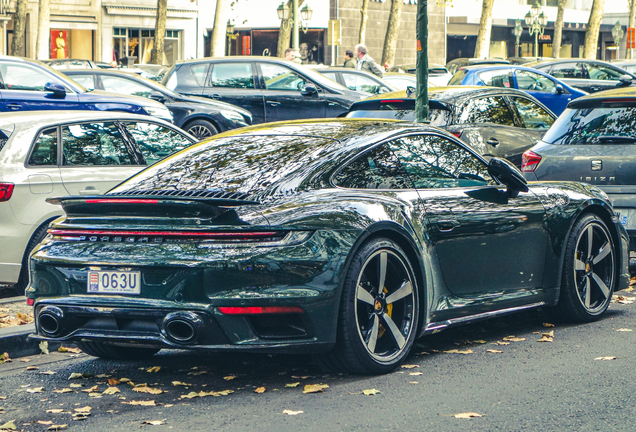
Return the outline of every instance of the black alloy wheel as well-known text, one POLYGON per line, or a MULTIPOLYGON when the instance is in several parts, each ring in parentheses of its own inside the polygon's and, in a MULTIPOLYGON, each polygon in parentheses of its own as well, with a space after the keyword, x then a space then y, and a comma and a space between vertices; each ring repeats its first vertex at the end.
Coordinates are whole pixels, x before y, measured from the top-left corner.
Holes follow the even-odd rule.
POLYGON ((355 255, 346 277, 338 324, 338 337, 336 348, 329 354, 326 363, 332 369, 337 369, 355 373, 368 374, 386 373, 395 369, 407 356, 414 342, 419 314, 419 299, 416 281, 413 270, 405 253, 397 244, 388 239, 378 238, 366 243, 355 255))
POLYGON ((605 223, 597 216, 589 214, 579 219, 574 226, 566 245, 565 257, 561 290, 558 307, 563 316, 573 321, 582 322, 589 322, 595 320, 606 310, 610 303, 616 282, 616 257, 614 241, 605 223))
POLYGON ((211 123, 205 120, 194 120, 186 125, 185 130, 196 138, 200 141, 206 138, 208 138, 219 133, 215 126, 211 123))

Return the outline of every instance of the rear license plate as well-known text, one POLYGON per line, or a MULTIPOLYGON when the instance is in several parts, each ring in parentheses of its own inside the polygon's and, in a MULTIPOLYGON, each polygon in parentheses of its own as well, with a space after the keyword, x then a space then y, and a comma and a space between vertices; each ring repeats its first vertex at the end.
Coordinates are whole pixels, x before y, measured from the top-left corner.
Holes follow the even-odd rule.
POLYGON ((141 272, 119 271, 90 271, 88 274, 87 293, 107 293, 130 294, 140 294, 141 290, 141 272))

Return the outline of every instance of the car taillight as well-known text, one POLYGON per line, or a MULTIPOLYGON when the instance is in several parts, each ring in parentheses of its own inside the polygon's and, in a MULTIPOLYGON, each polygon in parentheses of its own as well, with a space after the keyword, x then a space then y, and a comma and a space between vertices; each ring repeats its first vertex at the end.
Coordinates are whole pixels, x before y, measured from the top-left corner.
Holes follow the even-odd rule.
POLYGON ((460 138, 461 134, 462 133, 457 131, 455 132, 450 132, 450 133, 458 138, 460 138))
POLYGON ((541 156, 535 153, 530 150, 525 151, 522 156, 521 172, 534 172, 536 169, 542 158, 541 156))
POLYGON ((14 184, 10 183, 0 183, 0 202, 7 201, 11 198, 13 192, 14 186, 14 184))
POLYGON ((304 313, 304 310, 302 308, 295 306, 267 306, 265 307, 218 307, 219 311, 224 314, 235 315, 247 315, 270 314, 279 314, 300 313, 304 313))

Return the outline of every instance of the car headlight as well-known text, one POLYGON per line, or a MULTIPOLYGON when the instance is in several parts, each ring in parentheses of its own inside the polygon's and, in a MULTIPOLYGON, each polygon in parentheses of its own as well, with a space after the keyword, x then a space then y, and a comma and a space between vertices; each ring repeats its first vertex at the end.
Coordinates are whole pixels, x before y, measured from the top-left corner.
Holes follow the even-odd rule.
POLYGON ((222 116, 231 121, 245 123, 245 119, 244 118, 240 113, 233 111, 225 110, 221 110, 220 112, 222 116))
POLYGON ((144 109, 149 115, 158 117, 167 120, 171 122, 173 121, 173 117, 172 114, 169 109, 168 109, 164 107, 150 106, 143 106, 144 109))

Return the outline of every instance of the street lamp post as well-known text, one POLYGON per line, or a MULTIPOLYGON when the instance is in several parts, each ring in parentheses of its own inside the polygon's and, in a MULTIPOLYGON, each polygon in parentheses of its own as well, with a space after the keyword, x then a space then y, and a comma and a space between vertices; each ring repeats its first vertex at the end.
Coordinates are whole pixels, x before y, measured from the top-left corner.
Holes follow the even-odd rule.
POLYGON ((308 23, 311 19, 313 11, 307 4, 301 9, 299 14, 298 7, 298 0, 293 0, 292 5, 291 18, 290 15, 290 9, 284 1, 277 9, 278 16, 282 23, 283 27, 287 32, 291 27, 293 30, 292 47, 297 53, 299 50, 299 28, 306 34, 308 30, 308 23))
POLYGON ((620 44, 624 34, 624 32, 620 23, 620 21, 617 21, 611 31, 616 48, 617 53, 616 54, 616 59, 620 58, 619 54, 620 44))
POLYGON ((227 55, 230 56, 231 54, 231 41, 237 37, 234 33, 234 29, 235 25, 233 21, 229 18, 226 27, 226 35, 228 39, 228 51, 227 55))
POLYGON ((535 1, 529 12, 525 16, 525 22, 529 27, 529 33, 532 37, 533 33, 535 35, 534 54, 535 57, 538 57, 538 38, 539 34, 543 35, 546 26, 548 21, 547 15, 541 11, 540 5, 535 1))
POLYGON ((519 56, 519 53, 520 37, 523 33, 523 29, 521 25, 521 20, 517 19, 515 22, 515 26, 513 32, 514 35, 516 39, 516 44, 515 48, 516 48, 515 52, 515 56, 519 56))

